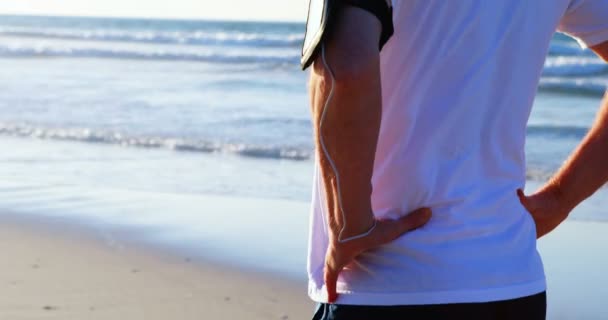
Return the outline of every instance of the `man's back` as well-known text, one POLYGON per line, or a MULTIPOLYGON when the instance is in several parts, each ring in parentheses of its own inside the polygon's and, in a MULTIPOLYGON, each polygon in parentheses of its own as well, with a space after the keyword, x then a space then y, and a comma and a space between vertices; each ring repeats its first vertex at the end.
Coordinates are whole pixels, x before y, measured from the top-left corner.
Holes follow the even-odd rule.
MULTIPOLYGON (((363 253, 341 273, 338 288, 342 293, 341 304, 399 305, 497 301, 535 294, 545 290, 543 265, 536 249, 536 232, 534 222, 517 197, 516 190, 525 185, 525 162, 524 149, 526 125, 550 41, 560 22, 565 31, 578 32, 585 15, 574 10, 587 10, 593 1, 545 0, 469 0, 465 1, 393 0, 395 34, 381 51, 382 119, 374 164, 372 203, 375 216, 380 219, 397 219, 404 213, 423 207, 433 208, 433 218, 427 225, 379 248, 363 253)), ((321 177, 319 172, 315 178, 309 266, 310 284, 309 293, 314 300, 323 302, 323 273, 325 254, 329 243, 321 177)), ((592 34, 585 40, 607 40, 606 28, 602 35, 592 34)))

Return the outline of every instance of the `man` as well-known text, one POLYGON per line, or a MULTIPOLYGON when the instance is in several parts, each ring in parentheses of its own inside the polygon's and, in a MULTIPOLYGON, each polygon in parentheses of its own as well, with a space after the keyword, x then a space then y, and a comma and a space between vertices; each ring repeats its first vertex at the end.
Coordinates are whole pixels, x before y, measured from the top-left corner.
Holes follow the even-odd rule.
POLYGON ((604 101, 593 128, 567 162, 544 187, 529 197, 521 192, 525 182, 524 146, 527 122, 551 38, 556 30, 568 33, 608 60, 608 0, 391 0, 394 33, 382 47, 386 24, 379 13, 362 5, 366 1, 336 0, 335 13, 315 55, 311 74, 310 91, 317 149, 308 265, 310 298, 320 303, 314 319, 372 320, 377 319, 544 319, 546 311, 545 278, 542 264, 535 241, 558 226, 578 204, 608 181, 608 97, 604 101))

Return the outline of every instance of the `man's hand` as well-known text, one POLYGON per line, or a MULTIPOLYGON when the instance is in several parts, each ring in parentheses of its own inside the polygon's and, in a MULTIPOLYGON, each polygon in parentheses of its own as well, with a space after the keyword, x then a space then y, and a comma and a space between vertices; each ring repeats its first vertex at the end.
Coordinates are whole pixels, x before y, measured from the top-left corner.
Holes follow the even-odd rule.
POLYGON ((418 228, 427 223, 431 216, 431 209, 424 208, 413 212, 406 216, 398 220, 389 220, 377 221, 376 226, 368 236, 343 243, 340 242, 336 239, 332 239, 326 254, 325 262, 324 277, 326 287, 328 295, 328 302, 331 303, 335 302, 337 298, 337 291, 336 286, 338 278, 340 272, 360 254, 364 252, 395 240, 403 234, 418 228))
POLYGON ((573 208, 569 205, 566 204, 559 192, 550 185, 549 185, 529 196, 526 196, 522 190, 517 190, 517 194, 521 203, 533 217, 536 227, 537 238, 540 238, 554 230, 557 227, 566 219, 573 208))
MULTIPOLYGON (((608 91, 605 96, 595 122, 582 142, 546 186, 531 196, 525 196, 521 190, 517 191, 520 201, 533 217, 536 223, 537 237, 540 238, 553 230, 562 223, 576 206, 594 193, 601 187, 608 182, 608 91)), ((608 63, 608 41, 590 48, 600 57, 608 63)))

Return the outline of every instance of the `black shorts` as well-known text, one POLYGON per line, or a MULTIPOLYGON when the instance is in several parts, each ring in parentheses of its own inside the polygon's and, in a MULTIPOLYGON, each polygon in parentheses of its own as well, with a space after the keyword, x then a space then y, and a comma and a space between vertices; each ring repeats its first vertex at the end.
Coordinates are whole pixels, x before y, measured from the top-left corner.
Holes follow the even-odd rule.
POLYGON ((517 299, 484 303, 470 303, 435 305, 393 306, 371 306, 324 304, 319 304, 312 320, 428 320, 456 319, 479 320, 546 320, 546 292, 535 295, 517 299))

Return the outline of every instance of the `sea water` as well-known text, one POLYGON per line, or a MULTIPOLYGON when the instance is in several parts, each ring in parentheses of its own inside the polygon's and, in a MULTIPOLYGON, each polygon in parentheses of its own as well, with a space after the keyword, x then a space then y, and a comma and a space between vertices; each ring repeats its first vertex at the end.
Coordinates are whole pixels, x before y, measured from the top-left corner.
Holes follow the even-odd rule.
MULTIPOLYGON (((267 259, 272 256, 274 269, 304 274, 308 209, 306 203, 311 196, 313 142, 306 88, 307 75, 298 65, 304 28, 303 23, 279 23, 0 16, 0 209, 9 212, 89 221, 97 227, 117 225, 149 230, 153 241, 185 246, 204 255, 232 255, 251 264, 268 267, 267 259), (280 199, 264 203, 261 199, 280 199)), ((526 146, 530 191, 547 180, 589 130, 608 80, 608 65, 564 35, 556 34, 551 44, 528 129, 526 146)), ((604 190, 575 214, 574 219, 608 220, 608 200, 604 190)))

